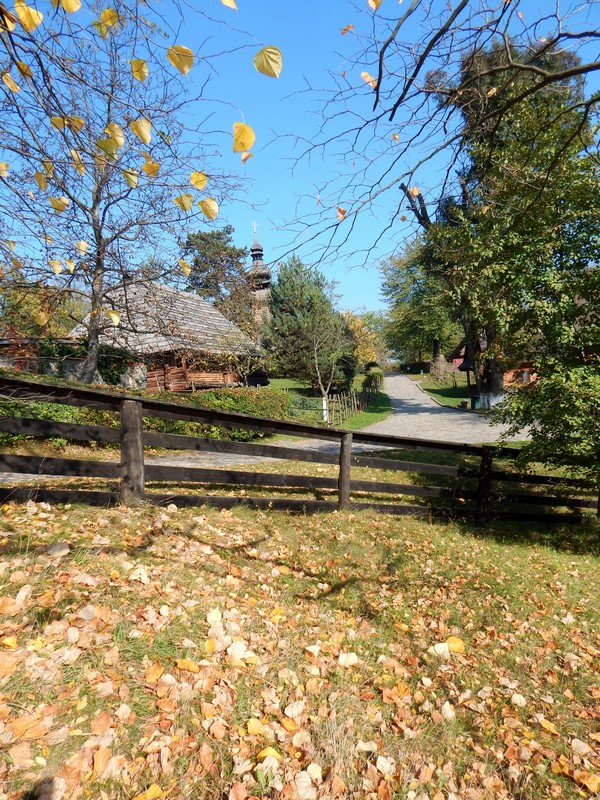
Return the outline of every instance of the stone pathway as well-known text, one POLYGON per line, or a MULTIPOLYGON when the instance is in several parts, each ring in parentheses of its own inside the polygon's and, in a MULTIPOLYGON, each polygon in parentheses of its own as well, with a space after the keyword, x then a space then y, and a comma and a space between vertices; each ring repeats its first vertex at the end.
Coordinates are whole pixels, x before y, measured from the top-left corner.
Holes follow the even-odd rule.
MULTIPOLYGON (((390 398, 393 410, 392 414, 385 420, 368 427, 363 432, 429 439, 447 442, 475 444, 496 441, 507 428, 507 425, 492 425, 482 414, 463 409, 455 409, 441 406, 421 389, 418 384, 407 376, 397 373, 390 373, 385 376, 384 390, 390 398)), ((525 439, 527 435, 523 434, 514 439, 525 439)))

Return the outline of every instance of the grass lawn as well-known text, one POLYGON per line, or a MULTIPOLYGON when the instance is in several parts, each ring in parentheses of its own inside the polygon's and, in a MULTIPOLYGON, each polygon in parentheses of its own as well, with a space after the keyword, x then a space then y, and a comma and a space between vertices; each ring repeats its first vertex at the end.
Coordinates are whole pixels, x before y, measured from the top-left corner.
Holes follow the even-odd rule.
POLYGON ((457 386, 453 386, 452 382, 444 383, 435 380, 429 375, 408 375, 412 380, 419 383, 421 388, 443 406, 454 407, 459 407, 461 402, 465 400, 469 400, 469 395, 467 387, 466 373, 456 372, 456 378, 457 386))
POLYGON ((344 513, 309 518, 272 512, 158 509, 97 509, 5 504, 2 508, 0 586, 0 797, 17 800, 43 776, 54 776, 63 796, 109 800, 283 798, 393 798, 441 800, 571 798, 594 797, 600 788, 599 563, 597 526, 577 530, 578 552, 569 549, 571 530, 555 531, 563 549, 547 546, 550 530, 497 525, 480 532, 462 525, 344 513))

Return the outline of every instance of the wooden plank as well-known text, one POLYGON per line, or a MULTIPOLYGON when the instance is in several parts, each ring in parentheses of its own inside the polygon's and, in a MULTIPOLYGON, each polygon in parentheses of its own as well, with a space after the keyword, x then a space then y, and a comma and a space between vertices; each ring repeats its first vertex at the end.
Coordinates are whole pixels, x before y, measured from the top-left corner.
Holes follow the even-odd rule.
POLYGON ((145 470, 146 480, 156 482, 166 482, 214 484, 222 485, 227 484, 245 486, 263 486, 335 490, 337 486, 337 479, 317 476, 300 476, 276 473, 265 473, 224 469, 201 468, 146 464, 145 470))
POLYGON ((352 433, 347 433, 342 436, 340 445, 338 487, 338 507, 341 511, 349 505, 350 497, 350 477, 352 442, 353 438, 352 433))
POLYGON ((302 514, 308 513, 331 512, 337 509, 337 502, 332 501, 297 499, 234 497, 211 495, 182 495, 147 492, 144 498, 146 502, 162 505, 173 503, 179 507, 213 506, 219 508, 226 508, 245 507, 272 510, 291 511, 302 514))
POLYGON ((181 435, 144 432, 144 444, 149 447, 192 450, 204 452, 228 453, 260 457, 317 463, 338 464, 338 456, 334 453, 322 453, 315 450, 305 450, 297 448, 282 447, 224 440, 185 436, 181 435))
POLYGON ((62 504, 83 504, 93 506, 106 507, 117 505, 120 501, 120 496, 117 492, 99 491, 51 489, 32 487, 10 487, 0 486, 0 501, 5 502, 10 501, 24 503, 30 500, 37 502, 46 502, 53 505, 62 504))
POLYGON ((596 500, 578 498, 564 497, 539 494, 539 495, 515 493, 491 492, 491 498, 494 502, 533 505, 558 506, 568 508, 585 508, 596 509, 596 500))
POLYGON ((494 511, 491 516, 495 519, 510 521, 526 522, 533 523, 548 523, 553 524, 557 523, 568 524, 581 524, 591 519, 591 515, 575 514, 539 513, 513 512, 509 511, 494 511))
POLYGON ((437 465, 405 461, 399 461, 361 456, 352 456, 352 466, 358 466, 395 471, 415 472, 415 473, 455 477, 461 476, 466 477, 476 476, 478 474, 474 471, 470 474, 460 468, 443 465, 437 465))
POLYGON ((385 482, 352 480, 350 487, 352 492, 371 492, 374 494, 379 494, 388 493, 400 495, 430 497, 439 497, 459 499, 473 499, 477 496, 475 490, 471 490, 460 488, 446 487, 424 486, 416 484, 398 484, 385 482))
POLYGON ((548 485, 552 486, 561 485, 580 488, 594 488, 594 482, 583 479, 564 478, 557 476, 534 475, 528 474, 507 472, 500 470, 492 470, 491 476, 494 481, 501 482, 514 482, 526 484, 541 485, 548 485))
POLYGON ((144 459, 142 413, 142 403, 131 400, 124 400, 121 405, 120 413, 121 421, 121 499, 123 504, 127 506, 140 502, 144 495, 144 459))
POLYGON ((116 443, 120 441, 120 429, 103 426, 83 425, 34 419, 2 416, 0 420, 0 431, 21 435, 42 438, 50 438, 54 437, 66 439, 70 441, 94 441, 108 443, 116 443))
POLYGON ((121 474, 118 462, 54 458, 5 454, 0 454, 0 473, 16 473, 34 475, 52 475, 78 477, 90 477, 117 478, 121 474))

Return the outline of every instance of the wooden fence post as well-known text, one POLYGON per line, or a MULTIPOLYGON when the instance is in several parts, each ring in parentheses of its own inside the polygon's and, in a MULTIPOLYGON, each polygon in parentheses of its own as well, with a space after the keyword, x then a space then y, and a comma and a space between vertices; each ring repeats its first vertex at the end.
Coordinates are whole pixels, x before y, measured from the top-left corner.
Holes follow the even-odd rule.
POLYGON ((127 506, 143 499, 144 495, 144 459, 142 413, 142 403, 131 400, 123 400, 120 405, 121 474, 121 502, 127 506))
POLYGON ((344 433, 341 438, 340 444, 339 465, 338 492, 338 509, 341 510, 348 507, 350 500, 350 475, 352 442, 352 433, 344 433))
POLYGON ((481 460, 479 472, 479 480, 476 499, 475 520, 476 524, 480 525, 485 524, 487 517, 488 504, 490 499, 491 475, 493 460, 493 448, 485 448, 481 460))

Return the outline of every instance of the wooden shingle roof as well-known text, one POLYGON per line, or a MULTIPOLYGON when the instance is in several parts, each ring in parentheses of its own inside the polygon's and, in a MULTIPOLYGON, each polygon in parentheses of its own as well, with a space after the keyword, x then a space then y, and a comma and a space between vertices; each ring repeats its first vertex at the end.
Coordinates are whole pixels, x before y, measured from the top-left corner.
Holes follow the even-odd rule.
MULTIPOLYGON (((118 311, 121 316, 118 326, 107 325, 100 338, 100 344, 124 350, 135 355, 145 356, 159 353, 183 351, 205 352, 217 355, 239 353, 256 348, 256 344, 209 303, 192 293, 184 292, 156 282, 130 283, 110 293, 106 298, 105 307, 118 311)), ((70 338, 83 338, 86 334, 85 321, 71 331, 70 338)))

